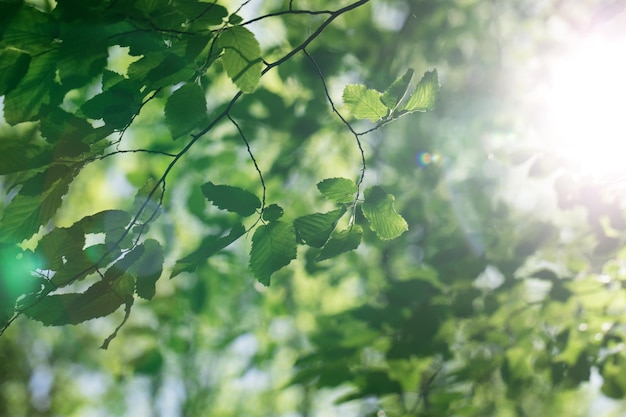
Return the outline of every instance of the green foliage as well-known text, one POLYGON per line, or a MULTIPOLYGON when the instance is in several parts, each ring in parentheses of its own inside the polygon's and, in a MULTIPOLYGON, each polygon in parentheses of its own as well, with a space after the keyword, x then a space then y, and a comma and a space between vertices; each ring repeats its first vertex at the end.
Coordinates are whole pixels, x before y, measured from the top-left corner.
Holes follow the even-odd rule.
POLYGON ((343 95, 343 100, 346 105, 354 117, 361 119, 368 119, 373 122, 381 119, 387 115, 388 109, 381 100, 381 93, 373 89, 367 89, 364 85, 359 84, 355 85, 347 85, 344 90, 343 95))
POLYGON ((491 31, 494 19, 481 2, 451 1, 366 2, 222 2, 186 0, 94 1, 59 0, 55 2, 5 2, 0 4, 0 87, 4 111, 0 149, 0 319, 0 415, 77 415, 86 411, 110 415, 136 414, 132 399, 144 385, 150 415, 163 414, 158 397, 174 384, 183 392, 173 406, 179 415, 342 415, 449 416, 580 415, 588 392, 620 400, 624 395, 624 277, 626 230, 622 199, 560 165, 551 154, 521 149, 521 119, 518 74, 501 73, 501 62, 511 62, 519 31, 527 32, 532 19, 515 5, 500 4, 502 31, 491 31), (41 368, 54 373, 52 389, 41 402, 30 387, 41 368), (445 94, 439 95, 439 74, 433 68, 416 80, 414 68, 436 67, 445 75, 445 94), (84 394, 83 378, 98 378, 102 394, 84 394), (358 79, 343 90, 343 107, 333 101, 338 81, 358 79), (533 189, 545 191, 530 211, 533 189), (102 339, 111 352, 91 351, 102 339), (589 381, 599 375, 601 387, 595 392, 589 381), (400 17, 386 20, 390 9, 400 17))
POLYGON ((439 88, 438 74, 436 70, 432 70, 425 73, 422 78, 416 86, 414 91, 409 97, 406 103, 401 109, 408 112, 419 111, 425 111, 434 109, 439 88))
POLYGON ((165 106, 165 119, 173 138, 175 139, 205 124, 207 120, 206 113, 206 100, 202 88, 198 85, 194 83, 186 83, 170 95, 165 106))
POLYGON ((270 286, 270 278, 272 274, 290 263, 296 256, 296 235, 293 226, 278 220, 260 226, 256 229, 252 239, 252 247, 250 253, 250 268, 259 282, 266 286, 270 286))
POLYGON ((260 78, 262 69, 261 52, 260 46, 252 33, 246 28, 239 26, 235 26, 226 30, 219 35, 218 46, 224 50, 221 60, 228 75, 242 92, 247 93, 251 93, 255 90, 260 78))
POLYGON ((357 185, 351 180, 344 178, 329 178, 317 184, 317 188, 325 197, 338 203, 349 203, 353 201, 355 193, 357 192, 357 185))
POLYGON ((218 185, 208 182, 202 186, 202 191, 206 198, 219 208, 225 210, 237 213, 245 217, 250 216, 256 212, 261 206, 261 201, 252 193, 243 189, 226 185, 218 185))
POLYGON ((377 186, 369 188, 365 191, 365 200, 362 207, 363 213, 369 222, 372 229, 382 240, 393 239, 404 233, 408 229, 408 225, 404 219, 395 211, 394 204, 395 197, 389 194, 377 186))

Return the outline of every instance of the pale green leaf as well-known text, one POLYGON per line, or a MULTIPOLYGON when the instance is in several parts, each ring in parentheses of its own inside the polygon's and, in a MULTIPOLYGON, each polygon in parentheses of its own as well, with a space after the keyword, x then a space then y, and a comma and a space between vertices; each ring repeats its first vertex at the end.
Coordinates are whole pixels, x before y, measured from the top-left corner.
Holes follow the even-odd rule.
POLYGON ((236 213, 245 217, 252 215, 261 207, 261 202, 257 196, 250 192, 241 188, 225 185, 216 185, 210 182, 208 182, 202 185, 201 189, 206 198, 216 206, 221 209, 236 213))
POLYGON ((381 98, 381 100, 385 105, 389 109, 393 109, 397 106, 404 96, 406 92, 413 75, 414 70, 409 67, 403 76, 399 77, 386 89, 381 98))
POLYGON ((281 221, 275 221, 257 228, 252 238, 252 246, 250 254, 250 268, 259 282, 266 286, 270 286, 270 278, 272 274, 290 263, 296 256, 297 251, 296 246, 296 239, 294 227, 281 221))
POLYGON ((388 112, 388 110, 381 100, 381 93, 373 89, 367 89, 366 86, 359 84, 353 84, 345 86, 343 93, 343 100, 349 110, 356 119, 368 119, 373 122, 374 122, 386 116, 388 112))
POLYGON ((432 70, 425 73, 406 103, 401 109, 408 112, 419 111, 425 111, 434 109, 437 98, 439 87, 438 74, 436 70, 432 70))
POLYGON ((186 83, 170 95, 165 106, 165 120, 173 138, 175 139, 197 128, 207 120, 206 110, 206 99, 203 90, 198 84, 192 83, 186 83))
POLYGON ((357 191, 357 185, 352 180, 344 178, 328 178, 318 183, 317 188, 325 197, 338 203, 351 203, 354 199, 355 194, 357 191))
POLYGON ((300 217, 294 220, 294 225, 298 240, 312 247, 319 248, 323 246, 326 242, 335 228, 337 222, 346 211, 345 207, 326 213, 316 213, 300 217))
POLYGON ((361 226, 357 225, 352 225, 349 229, 342 231, 331 237, 322 249, 316 259, 318 262, 332 258, 349 251, 356 249, 360 244, 363 232, 361 226))
POLYGON ((225 49, 221 58, 225 69, 228 75, 242 92, 247 93, 253 92, 258 84, 261 74, 262 67, 261 52, 260 46, 253 33, 241 26, 237 26, 226 29, 220 36, 218 40, 218 47, 225 49))
POLYGON ((375 232, 379 238, 384 240, 393 239, 399 236, 408 229, 408 225, 402 216, 395 211, 394 204, 394 196, 386 193, 381 187, 375 186, 365 190, 365 199, 362 208, 363 213, 370 224, 370 228, 375 232))

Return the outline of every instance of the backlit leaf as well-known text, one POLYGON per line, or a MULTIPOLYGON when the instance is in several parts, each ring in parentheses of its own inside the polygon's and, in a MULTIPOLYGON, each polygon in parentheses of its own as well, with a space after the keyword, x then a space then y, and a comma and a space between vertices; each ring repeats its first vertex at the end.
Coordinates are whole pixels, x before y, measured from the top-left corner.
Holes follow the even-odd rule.
POLYGON ((336 225, 338 220, 346 211, 345 207, 326 213, 316 213, 300 217, 294 220, 294 225, 298 240, 303 242, 312 247, 320 248, 325 244, 336 225))
POLYGON ((252 246, 250 254, 250 268, 259 282, 266 286, 270 286, 270 278, 272 274, 290 263, 296 256, 297 251, 296 246, 296 239, 294 227, 281 221, 275 221, 257 228, 252 238, 252 246))
POLYGON ((414 69, 408 68, 404 75, 398 78, 386 89, 381 98, 381 100, 389 109, 393 109, 397 106, 404 96, 406 92, 413 75, 414 69))
POLYGON ((216 206, 221 209, 236 213, 245 217, 252 215, 261 207, 261 202, 257 196, 250 192, 241 188, 225 185, 215 185, 209 181, 201 186, 202 191, 206 198, 216 206))
POLYGON ((345 86, 343 93, 343 101, 346 105, 354 117, 358 119, 368 119, 373 122, 379 120, 387 115, 388 110, 381 100, 381 93, 373 89, 367 89, 366 86, 359 84, 353 84, 345 86))
POLYGON ((408 112, 419 111, 425 111, 434 109, 437 98, 439 87, 438 74, 436 70, 432 70, 425 73, 420 82, 416 85, 415 89, 402 109, 408 112))
POLYGON ((226 29, 220 36, 218 40, 218 47, 223 48, 224 52, 221 58, 225 69, 228 75, 233 81, 239 89, 245 93, 250 93, 254 91, 260 79, 262 67, 261 52, 260 46, 253 33, 241 26, 237 26, 226 29))
POLYGON ((352 180, 344 178, 330 178, 322 181, 317 184, 318 190, 328 199, 341 203, 351 203, 354 199, 355 194, 357 191, 357 185, 352 180))
POLYGON ((362 207, 363 213, 369 222, 372 230, 383 240, 393 239, 399 236, 409 228, 404 218, 395 211, 394 204, 394 196, 386 193, 381 187, 375 186, 365 190, 365 200, 362 207))
POLYGON ((351 227, 338 233, 330 238, 324 246, 316 259, 318 262, 332 258, 349 251, 356 249, 360 244, 363 232, 361 226, 357 225, 352 225, 351 227))

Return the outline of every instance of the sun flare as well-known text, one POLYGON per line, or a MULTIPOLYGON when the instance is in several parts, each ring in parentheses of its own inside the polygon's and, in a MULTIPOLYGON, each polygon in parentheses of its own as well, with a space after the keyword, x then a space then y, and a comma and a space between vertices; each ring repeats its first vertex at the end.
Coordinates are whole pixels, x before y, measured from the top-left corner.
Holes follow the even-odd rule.
POLYGON ((597 37, 590 37, 582 42, 570 53, 555 60, 550 72, 550 85, 545 94, 545 100, 548 107, 548 120, 551 139, 556 148, 556 153, 578 167, 583 174, 600 177, 626 174, 626 38, 608 40, 597 37))

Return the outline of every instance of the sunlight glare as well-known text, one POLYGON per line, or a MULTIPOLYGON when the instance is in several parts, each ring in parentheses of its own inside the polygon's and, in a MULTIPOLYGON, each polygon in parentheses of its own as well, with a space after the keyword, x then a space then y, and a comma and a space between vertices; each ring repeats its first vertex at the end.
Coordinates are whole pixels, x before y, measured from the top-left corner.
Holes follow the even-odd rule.
POLYGON ((550 73, 551 84, 545 97, 548 106, 549 128, 558 155, 577 166, 582 174, 598 177, 604 177, 626 173, 626 107, 624 103, 626 96, 626 38, 610 40, 590 37, 582 42, 568 55, 560 58, 552 65, 550 73))

